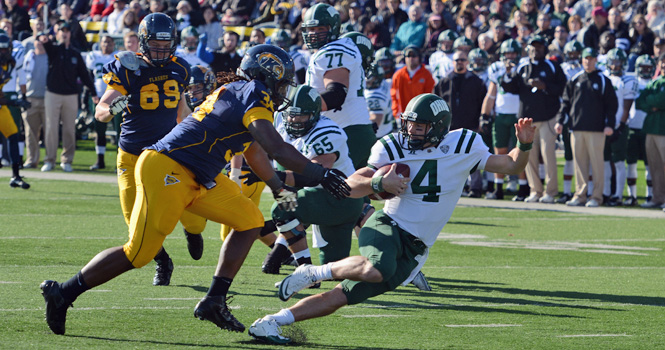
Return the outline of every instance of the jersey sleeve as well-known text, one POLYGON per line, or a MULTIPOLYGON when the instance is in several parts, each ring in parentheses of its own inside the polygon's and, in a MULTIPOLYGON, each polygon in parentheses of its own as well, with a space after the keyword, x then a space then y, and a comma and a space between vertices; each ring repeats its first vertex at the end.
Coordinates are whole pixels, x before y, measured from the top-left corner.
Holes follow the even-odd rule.
POLYGON ((637 80, 634 76, 626 75, 624 81, 624 94, 623 98, 625 99, 629 99, 633 100, 637 98, 639 94, 639 85, 637 80))
POLYGON ((347 139, 345 132, 340 128, 336 126, 334 128, 328 127, 320 129, 314 130, 310 137, 308 137, 305 147, 304 155, 309 159, 311 159, 324 154, 331 154, 335 153, 339 155, 341 148, 346 145, 347 139))
POLYGON ((184 59, 180 57, 176 56, 175 57, 174 61, 181 71, 182 72, 179 73, 183 75, 182 92, 184 92, 185 87, 189 80, 191 75, 191 67, 189 63, 184 59))
POLYGON ((372 148, 370 155, 367 162, 367 166, 374 169, 378 169, 384 165, 394 162, 393 156, 391 158, 392 152, 391 147, 394 146, 388 134, 377 141, 372 148))
POLYGON ((488 77, 489 81, 497 85, 500 85, 499 79, 501 75, 501 71, 497 64, 500 62, 494 62, 490 67, 488 71, 488 77))
POLYGON ((323 71, 323 72, 339 68, 345 68, 351 70, 356 64, 360 58, 356 48, 350 46, 355 44, 349 40, 340 42, 339 40, 327 45, 318 52, 314 64, 316 66, 318 71, 323 71))
POLYGON ((122 66, 119 60, 116 59, 104 65, 102 70, 103 74, 103 79, 107 86, 107 90, 110 89, 115 90, 119 92, 124 95, 128 95, 127 89, 129 85, 129 73, 126 68, 122 66))
POLYGON ((253 84, 253 91, 248 96, 244 102, 247 107, 242 120, 243 124, 246 128, 253 122, 257 120, 262 119, 269 121, 271 124, 274 123, 273 114, 275 109, 274 107, 274 103, 271 98, 270 95, 262 85, 256 83, 256 80, 249 82, 249 84, 253 84))
MULTIPOLYGON (((488 147, 484 142, 481 136, 474 132, 472 133, 476 135, 476 137, 470 140, 471 145, 470 146, 469 155, 472 160, 472 163, 476 164, 475 168, 480 170, 484 170, 488 159, 491 155, 488 147)), ((469 147, 469 145, 466 146, 469 147)))

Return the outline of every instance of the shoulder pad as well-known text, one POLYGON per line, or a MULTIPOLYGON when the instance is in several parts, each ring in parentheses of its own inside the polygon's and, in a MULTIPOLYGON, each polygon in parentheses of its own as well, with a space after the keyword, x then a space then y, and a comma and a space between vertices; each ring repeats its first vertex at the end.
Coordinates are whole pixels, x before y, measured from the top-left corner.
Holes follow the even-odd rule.
POLYGON ((121 64, 122 66, 131 71, 135 71, 142 67, 148 67, 147 63, 141 59, 134 52, 128 51, 121 51, 116 54, 115 57, 121 64))

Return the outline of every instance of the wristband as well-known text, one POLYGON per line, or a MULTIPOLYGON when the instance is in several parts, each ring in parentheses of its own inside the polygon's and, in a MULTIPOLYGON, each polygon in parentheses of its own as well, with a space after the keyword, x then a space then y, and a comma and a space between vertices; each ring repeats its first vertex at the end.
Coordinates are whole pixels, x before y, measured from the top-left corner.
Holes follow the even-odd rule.
POLYGON ((378 177, 373 177, 371 180, 371 186, 374 193, 377 193, 384 192, 383 185, 382 187, 382 182, 383 176, 376 176, 378 177))
POLYGON ((229 172, 229 178, 235 181, 237 179, 242 175, 241 169, 239 168, 231 168, 229 172))
POLYGON ((526 143, 528 144, 521 143, 518 139, 517 144, 517 149, 518 147, 521 151, 526 152, 530 151, 532 149, 533 143, 526 143))

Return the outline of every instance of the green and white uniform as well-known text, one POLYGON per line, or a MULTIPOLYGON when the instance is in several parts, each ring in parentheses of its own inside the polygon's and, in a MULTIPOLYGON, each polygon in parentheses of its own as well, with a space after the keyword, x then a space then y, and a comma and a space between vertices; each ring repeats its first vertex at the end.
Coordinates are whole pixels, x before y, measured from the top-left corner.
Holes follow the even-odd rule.
POLYGON ((376 137, 382 137, 394 131, 395 127, 395 120, 392 113, 391 103, 392 104, 390 93, 390 85, 386 81, 382 81, 380 86, 375 89, 365 89, 364 94, 367 101, 369 112, 383 115, 383 120, 376 132, 376 137))
POLYGON ((377 169, 384 165, 397 162, 409 166, 411 181, 403 194, 386 201, 383 210, 376 212, 363 227, 359 237, 360 254, 370 259, 372 263, 383 275, 384 281, 380 283, 357 282, 348 280, 342 281, 342 286, 350 304, 360 303, 368 298, 393 290, 398 286, 408 284, 426 261, 429 249, 436 241, 439 234, 450 218, 460 197, 466 180, 470 173, 478 169, 482 170, 491 154, 479 134, 466 129, 457 129, 448 133, 437 147, 432 147, 421 150, 407 151, 400 145, 398 133, 392 133, 382 138, 373 146, 368 166, 377 169))
POLYGON ((494 146, 498 148, 503 148, 515 145, 516 141, 514 125, 517 121, 517 115, 519 108, 519 96, 505 91, 502 87, 501 83, 506 74, 505 62, 498 61, 491 64, 488 70, 488 80, 497 86, 497 93, 494 107, 496 115, 493 130, 493 134, 494 146))

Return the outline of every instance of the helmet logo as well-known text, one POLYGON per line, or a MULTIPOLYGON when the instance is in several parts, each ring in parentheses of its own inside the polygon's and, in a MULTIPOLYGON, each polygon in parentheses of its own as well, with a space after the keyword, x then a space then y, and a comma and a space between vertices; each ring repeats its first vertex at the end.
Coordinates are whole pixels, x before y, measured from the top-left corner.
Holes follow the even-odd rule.
POLYGON ((310 89, 308 94, 313 101, 316 101, 317 97, 319 97, 319 96, 318 92, 314 89, 310 89))
POLYGON ((169 32, 157 32, 156 35, 156 40, 171 40, 171 33, 169 32))
POLYGON ((450 112, 448 106, 445 101, 441 100, 435 100, 437 101, 433 101, 430 105, 430 107, 434 115, 438 115, 436 114, 446 111, 450 112))
POLYGON ((371 42, 367 37, 358 35, 356 38, 356 44, 365 46, 366 47, 371 49, 373 46, 371 42))
POLYGON ((264 52, 259 55, 257 59, 259 66, 272 73, 278 80, 283 78, 285 73, 285 68, 283 64, 279 58, 272 53, 264 52))
POLYGON ((338 11, 332 6, 327 6, 327 10, 330 16, 333 17, 336 15, 339 15, 338 11))

